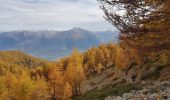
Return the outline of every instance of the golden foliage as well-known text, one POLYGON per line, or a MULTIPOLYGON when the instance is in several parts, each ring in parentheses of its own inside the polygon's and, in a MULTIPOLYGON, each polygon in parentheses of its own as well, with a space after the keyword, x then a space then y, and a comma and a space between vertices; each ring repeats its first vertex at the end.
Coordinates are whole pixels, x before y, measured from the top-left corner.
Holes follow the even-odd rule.
MULTIPOLYGON (((49 99, 57 100, 55 99, 64 100, 68 100, 74 95, 80 95, 82 90, 82 83, 88 76, 103 73, 101 72, 109 67, 115 67, 115 69, 119 69, 118 72, 127 71, 131 68, 135 66, 141 66, 145 62, 146 63, 166 65, 170 64, 169 60, 170 55, 169 50, 167 50, 157 53, 150 53, 150 55, 145 55, 142 59, 136 50, 129 47, 125 45, 122 41, 121 44, 111 44, 103 45, 89 49, 88 51, 83 53, 79 53, 77 49, 74 50, 72 54, 68 57, 63 58, 58 61, 54 62, 50 62, 28 56, 24 54, 17 52, 10 53, 8 52, 0 52, 0 99, 3 100, 9 99, 24 100, 51 100, 49 99), (22 58, 17 58, 20 57, 22 58)), ((113 74, 117 74, 116 72, 113 74)))

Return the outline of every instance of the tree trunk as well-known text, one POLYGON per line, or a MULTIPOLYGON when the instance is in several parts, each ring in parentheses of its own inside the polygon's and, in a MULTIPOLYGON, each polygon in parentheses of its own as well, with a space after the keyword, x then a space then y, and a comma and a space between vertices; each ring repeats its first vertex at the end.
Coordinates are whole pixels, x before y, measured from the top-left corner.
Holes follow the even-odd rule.
POLYGON ((53 88, 54 90, 53 91, 52 100, 57 100, 56 93, 56 88, 55 83, 53 88))
POLYGON ((74 85, 75 83, 74 88, 74 95, 77 96, 78 95, 77 84, 75 80, 75 82, 74 85))
POLYGON ((78 82, 78 95, 81 95, 81 91, 80 88, 81 90, 80 82, 78 82))

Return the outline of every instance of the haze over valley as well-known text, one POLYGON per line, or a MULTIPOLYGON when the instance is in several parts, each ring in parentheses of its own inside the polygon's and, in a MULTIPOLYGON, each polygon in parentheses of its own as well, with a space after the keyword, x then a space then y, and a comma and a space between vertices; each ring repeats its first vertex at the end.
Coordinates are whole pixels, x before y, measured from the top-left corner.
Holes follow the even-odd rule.
POLYGON ((72 28, 74 29, 59 31, 48 31, 50 30, 44 31, 21 31, 1 32, 0 35, 0 50, 18 50, 23 51, 29 54, 31 54, 35 56, 40 57, 51 60, 57 59, 62 57, 67 56, 71 53, 74 48, 76 48, 80 51, 84 51, 92 47, 94 47, 98 46, 103 43, 115 42, 115 44, 118 40, 118 31, 104 31, 94 32, 79 28, 72 28))

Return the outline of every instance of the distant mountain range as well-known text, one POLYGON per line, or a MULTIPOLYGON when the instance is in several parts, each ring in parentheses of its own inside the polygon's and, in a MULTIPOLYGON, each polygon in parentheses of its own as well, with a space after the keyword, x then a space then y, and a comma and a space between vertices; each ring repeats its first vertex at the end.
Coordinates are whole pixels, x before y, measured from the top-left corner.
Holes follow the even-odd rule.
POLYGON ((80 51, 84 51, 92 47, 97 46, 102 43, 107 43, 112 41, 116 42, 118 40, 114 37, 117 37, 117 32, 115 31, 108 31, 96 32, 92 32, 79 28, 72 28, 74 29, 63 31, 21 31, 1 32, 0 35, 0 50, 20 50, 36 56, 48 59, 56 59, 65 56, 69 55, 72 51, 73 48, 76 48, 80 50, 80 51))
POLYGON ((114 30, 114 31, 109 30, 107 31, 103 31, 95 32, 96 36, 99 38, 102 43, 103 43, 116 42, 114 43, 118 42, 118 35, 119 31, 118 30, 114 30))

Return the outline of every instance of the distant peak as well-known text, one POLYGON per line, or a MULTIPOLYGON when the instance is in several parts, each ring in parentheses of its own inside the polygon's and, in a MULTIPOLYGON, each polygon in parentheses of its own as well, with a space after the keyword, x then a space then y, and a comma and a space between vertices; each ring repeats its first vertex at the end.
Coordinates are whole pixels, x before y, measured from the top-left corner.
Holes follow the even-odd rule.
POLYGON ((83 29, 79 27, 75 27, 73 28, 74 30, 79 29, 83 29))
POLYGON ((70 30, 77 31, 88 31, 79 27, 75 27, 70 30))

